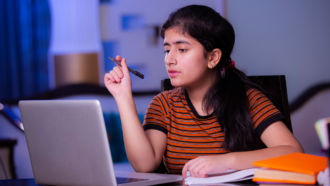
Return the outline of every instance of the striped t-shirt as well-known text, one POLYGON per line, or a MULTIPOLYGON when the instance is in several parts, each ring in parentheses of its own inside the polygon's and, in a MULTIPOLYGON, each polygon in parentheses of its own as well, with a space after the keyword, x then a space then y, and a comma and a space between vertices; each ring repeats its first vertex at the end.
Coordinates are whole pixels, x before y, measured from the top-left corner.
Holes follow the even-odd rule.
MULTIPOLYGON (((199 116, 192 104, 186 91, 180 87, 173 90, 162 92, 153 98, 147 110, 143 126, 144 130, 153 129, 159 130, 163 132, 167 135, 167 144, 166 151, 164 155, 164 163, 169 173, 180 174, 185 163, 190 160, 199 156, 227 153, 228 151, 223 148, 222 144, 224 141, 225 133, 222 131, 215 115, 211 114, 207 116, 199 116)), ((266 96, 256 89, 250 89, 247 91, 247 95, 250 105, 252 122, 257 135, 260 136, 264 129, 274 122, 283 119, 283 115, 279 111, 266 96)))

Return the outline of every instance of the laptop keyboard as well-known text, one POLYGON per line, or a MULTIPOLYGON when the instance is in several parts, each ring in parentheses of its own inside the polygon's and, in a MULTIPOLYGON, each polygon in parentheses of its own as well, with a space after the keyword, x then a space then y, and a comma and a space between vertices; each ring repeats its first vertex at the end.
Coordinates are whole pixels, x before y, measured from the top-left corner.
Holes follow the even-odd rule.
POLYGON ((147 179, 134 178, 120 177, 116 177, 117 184, 129 183, 133 182, 144 181, 149 180, 147 179))

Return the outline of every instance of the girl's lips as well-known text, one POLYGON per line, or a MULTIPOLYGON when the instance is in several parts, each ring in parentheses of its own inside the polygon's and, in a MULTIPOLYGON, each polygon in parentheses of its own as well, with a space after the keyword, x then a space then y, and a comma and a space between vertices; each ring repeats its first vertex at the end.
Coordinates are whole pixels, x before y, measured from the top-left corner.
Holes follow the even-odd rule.
POLYGON ((174 77, 178 75, 180 73, 177 71, 173 70, 169 70, 168 73, 170 77, 174 77))

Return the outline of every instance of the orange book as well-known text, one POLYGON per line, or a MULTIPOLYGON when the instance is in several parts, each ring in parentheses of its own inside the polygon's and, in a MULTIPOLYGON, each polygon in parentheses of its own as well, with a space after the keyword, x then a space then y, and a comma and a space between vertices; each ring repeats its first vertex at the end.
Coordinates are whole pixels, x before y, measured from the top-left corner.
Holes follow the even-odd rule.
POLYGON ((328 158, 326 157, 319 156, 302 153, 293 153, 290 154, 274 158, 253 162, 253 165, 265 168, 265 169, 256 170, 254 176, 253 181, 264 182, 275 182, 288 183, 311 184, 316 184, 316 177, 319 172, 323 171, 327 168, 328 164, 328 158))

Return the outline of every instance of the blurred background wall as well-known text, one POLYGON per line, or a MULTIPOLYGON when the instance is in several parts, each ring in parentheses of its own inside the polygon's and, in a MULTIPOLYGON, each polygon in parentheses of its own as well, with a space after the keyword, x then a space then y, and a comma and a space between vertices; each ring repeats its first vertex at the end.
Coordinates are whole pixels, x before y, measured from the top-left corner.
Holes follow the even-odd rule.
POLYGON ((330 55, 327 51, 330 47, 330 28, 329 13, 330 2, 326 0, 313 1, 307 0, 297 0, 287 1, 283 0, 267 1, 253 0, 249 1, 233 0, 229 1, 221 0, 183 0, 179 1, 171 0, 164 1, 142 0, 73 0, 43 1, 33 0, 27 1, 15 0, 14 3, 2 2, 0 4, 4 10, 1 17, 2 40, 0 56, 0 100, 9 99, 17 99, 46 91, 56 87, 55 78, 69 79, 70 75, 76 77, 80 76, 81 80, 74 80, 58 84, 58 86, 74 83, 91 83, 103 85, 103 74, 113 68, 113 63, 106 57, 120 55, 126 58, 130 67, 144 73, 146 77, 144 81, 132 75, 133 91, 159 90, 159 81, 167 76, 163 61, 164 57, 162 44, 162 40, 158 34, 158 30, 170 12, 189 4, 202 4, 212 7, 226 17, 232 24, 236 32, 236 43, 232 57, 236 62, 238 68, 244 71, 249 75, 270 75, 281 74, 286 75, 289 101, 290 103, 309 87, 317 83, 329 81, 330 75, 327 71, 330 66, 329 60, 330 55), (32 54, 36 53, 35 44, 31 46, 25 53, 14 53, 20 49, 11 46, 24 40, 34 42, 38 34, 49 40, 37 49, 48 52, 48 59, 43 58, 43 63, 38 59, 31 59, 32 54), (85 69, 72 65, 66 73, 60 67, 57 71, 54 62, 56 59, 68 64, 65 60, 84 60, 95 61, 96 67, 85 69), (29 25, 11 26, 24 17, 30 19, 29 25), (34 35, 24 34, 24 30, 29 29, 31 24, 33 28, 34 35), (91 58, 76 59, 74 55, 87 55, 91 58), (31 73, 35 74, 44 73, 27 81, 31 73), (15 15, 8 10, 15 8, 19 16, 15 15), (24 12, 24 7, 30 7, 31 14, 24 12), (9 17, 16 17, 11 23, 6 23, 9 17), (75 76, 74 72, 81 70, 85 72, 75 76), (12 30, 16 32, 20 29, 19 33, 15 35, 10 34, 12 30), (38 8, 46 13, 40 16, 38 8), (42 80, 43 86, 35 83, 42 80), (23 67, 28 63, 32 64, 27 68, 23 67), (43 21, 38 22, 38 15, 43 21), (47 29, 40 29, 41 25, 47 29), (64 60, 63 55, 68 55, 64 60), (32 87, 35 91, 29 91, 32 87))
POLYGON ((323 0, 317 1, 304 0, 300 1, 293 0, 293 1, 278 0, 274 1, 264 1, 254 0, 250 1, 230 0, 227 4, 228 19, 232 23, 236 33, 236 45, 232 54, 232 58, 236 60, 239 68, 243 70, 249 75, 270 75, 281 74, 286 75, 289 102, 291 102, 304 91, 315 84, 322 82, 328 82, 330 79, 330 52, 327 52, 330 48, 330 10, 330 1, 323 0))

